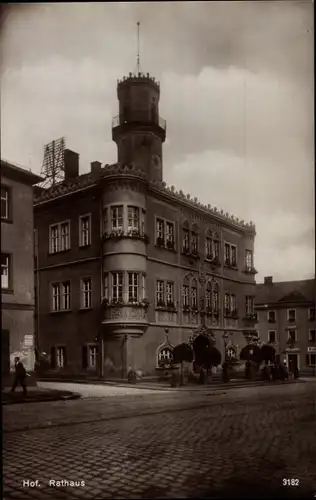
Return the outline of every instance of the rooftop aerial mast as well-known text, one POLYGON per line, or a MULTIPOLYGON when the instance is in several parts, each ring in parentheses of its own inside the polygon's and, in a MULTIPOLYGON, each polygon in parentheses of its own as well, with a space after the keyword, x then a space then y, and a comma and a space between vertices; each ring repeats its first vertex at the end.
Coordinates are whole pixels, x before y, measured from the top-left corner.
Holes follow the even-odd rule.
POLYGON ((65 141, 64 137, 47 144, 44 148, 44 157, 42 165, 41 175, 44 179, 43 183, 41 183, 41 187, 48 188, 53 186, 63 181, 64 179, 64 159, 65 141))

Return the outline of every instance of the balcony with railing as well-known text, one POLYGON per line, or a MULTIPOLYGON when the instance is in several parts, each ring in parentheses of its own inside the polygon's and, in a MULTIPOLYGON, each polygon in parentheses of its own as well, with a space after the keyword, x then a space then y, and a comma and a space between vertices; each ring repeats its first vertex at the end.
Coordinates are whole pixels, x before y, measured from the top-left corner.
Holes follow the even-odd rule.
POLYGON ((148 114, 148 112, 144 112, 138 111, 139 112, 134 112, 129 116, 118 115, 112 118, 112 129, 129 124, 136 124, 141 123, 139 124, 153 125, 157 126, 165 131, 166 131, 166 120, 159 116, 153 117, 148 114))

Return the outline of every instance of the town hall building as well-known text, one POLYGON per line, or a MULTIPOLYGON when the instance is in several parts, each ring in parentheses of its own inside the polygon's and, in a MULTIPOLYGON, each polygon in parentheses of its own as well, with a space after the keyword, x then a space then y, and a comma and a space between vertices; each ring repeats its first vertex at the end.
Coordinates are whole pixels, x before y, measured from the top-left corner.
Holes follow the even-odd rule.
POLYGON ((172 363, 172 348, 199 333, 199 328, 208 334, 222 354, 222 358, 233 353, 237 356, 244 345, 256 335, 254 245, 256 227, 209 205, 205 206, 191 196, 166 185, 163 179, 163 146, 166 136, 166 123, 159 115, 160 85, 150 74, 130 74, 117 83, 119 114, 112 122, 112 137, 117 145, 118 163, 104 166, 98 161, 92 162, 90 173, 79 175, 79 154, 69 150, 64 151, 64 181, 47 189, 36 189, 34 200, 37 315, 36 319, 38 348, 50 355, 51 373, 94 374, 105 378, 126 377, 129 369, 139 370, 146 374, 154 374, 172 363))

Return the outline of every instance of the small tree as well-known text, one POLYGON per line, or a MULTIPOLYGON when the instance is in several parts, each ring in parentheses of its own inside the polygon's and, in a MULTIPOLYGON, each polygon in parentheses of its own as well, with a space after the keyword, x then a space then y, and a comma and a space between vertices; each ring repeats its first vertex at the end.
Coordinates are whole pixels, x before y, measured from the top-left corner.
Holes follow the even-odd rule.
POLYGON ((180 364, 181 366, 181 380, 180 382, 182 386, 184 384, 183 369, 183 363, 186 362, 192 363, 193 359, 193 351, 190 345, 186 343, 182 343, 174 347, 173 352, 173 360, 174 364, 180 364))
POLYGON ((273 346, 266 344, 262 346, 260 350, 260 358, 267 366, 268 362, 275 363, 276 352, 273 346))

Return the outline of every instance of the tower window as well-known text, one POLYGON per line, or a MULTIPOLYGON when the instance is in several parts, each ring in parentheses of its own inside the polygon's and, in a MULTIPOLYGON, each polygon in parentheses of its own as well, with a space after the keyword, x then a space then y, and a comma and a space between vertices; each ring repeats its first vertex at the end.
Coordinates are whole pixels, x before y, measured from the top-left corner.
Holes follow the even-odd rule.
POLYGON ((152 103, 151 108, 151 120, 154 122, 158 121, 157 120, 157 116, 156 107, 154 103, 152 103))

